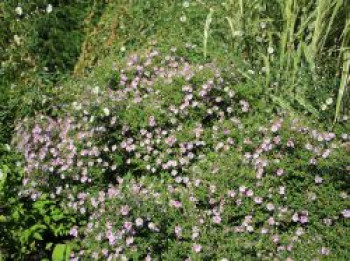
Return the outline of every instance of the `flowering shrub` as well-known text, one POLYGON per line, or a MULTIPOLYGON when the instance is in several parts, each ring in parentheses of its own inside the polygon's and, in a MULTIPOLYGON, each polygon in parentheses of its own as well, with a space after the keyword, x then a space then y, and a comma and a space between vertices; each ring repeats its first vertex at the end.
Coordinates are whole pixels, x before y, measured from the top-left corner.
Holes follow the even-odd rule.
MULTIPOLYGON (((19 122, 14 142, 25 158, 22 196, 30 196, 35 202, 46 195, 60 201, 61 212, 76 218, 76 223, 66 230, 73 247, 71 260, 83 260, 90 258, 98 260, 159 259, 180 260, 213 259, 232 260, 245 258, 254 259, 317 257, 332 255, 333 251, 327 243, 334 236, 332 229, 348 229, 349 206, 345 189, 349 164, 342 145, 348 142, 348 133, 338 137, 335 133, 319 131, 306 126, 303 121, 282 115, 269 121, 263 118, 264 125, 251 120, 255 109, 245 97, 242 88, 235 88, 238 79, 233 70, 223 70, 214 64, 193 65, 175 52, 173 48, 167 56, 154 49, 145 55, 134 54, 116 69, 107 87, 91 87, 75 102, 68 106, 55 118, 42 115, 19 122)), ((337 240, 333 247, 344 249, 337 240)))
MULTIPOLYGON (((26 164, 24 168, 25 173, 25 177, 23 181, 23 186, 29 185, 29 190, 25 193, 30 193, 33 200, 40 196, 40 192, 52 189, 56 187, 56 193, 59 194, 62 189, 61 185, 66 185, 78 182, 83 183, 92 183, 91 171, 93 174, 101 162, 98 158, 101 154, 98 148, 89 141, 94 134, 100 131, 93 128, 89 129, 86 124, 77 123, 70 117, 56 120, 48 117, 39 116, 37 121, 33 120, 34 126, 28 133, 23 126, 19 126, 17 130, 20 139, 16 147, 24 153, 26 164), (87 169, 89 166, 89 173, 87 169)), ((24 120, 22 124, 27 123, 24 120)))
MULTIPOLYGON (((335 104, 335 87, 340 79, 333 74, 339 67, 331 56, 315 60, 317 66, 311 70, 304 56, 303 37, 292 43, 300 52, 286 62, 278 57, 282 50, 272 43, 280 36, 273 33, 272 24, 283 20, 267 21, 255 20, 259 16, 271 17, 288 10, 263 9, 268 13, 255 16, 254 3, 243 3, 248 27, 231 27, 243 19, 231 20, 228 3, 213 0, 199 1, 54 1, 40 0, 20 2, 10 0, 0 3, 0 57, 2 61, 0 91, 0 260, 300 260, 348 260, 350 207, 348 197, 350 145, 346 111, 332 131, 322 125, 333 117, 335 104), (256 21, 257 31, 249 32, 249 23, 256 21), (74 77, 65 78, 74 66, 74 77), (303 117, 301 111, 314 116, 303 117), (232 28, 232 37, 226 33, 232 28), (282 66, 291 69, 284 72, 282 66), (293 114, 286 114, 282 108, 293 114)), ((310 36, 313 28, 291 27, 310 36)))

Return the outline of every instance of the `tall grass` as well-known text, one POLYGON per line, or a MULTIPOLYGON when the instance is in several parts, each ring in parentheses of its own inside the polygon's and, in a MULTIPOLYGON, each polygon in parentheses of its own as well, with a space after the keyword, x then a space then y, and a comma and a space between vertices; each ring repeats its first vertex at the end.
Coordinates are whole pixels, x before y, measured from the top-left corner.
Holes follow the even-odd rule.
POLYGON ((348 89, 350 82, 350 29, 350 17, 348 17, 346 21, 345 29, 343 30, 342 37, 342 41, 339 58, 342 64, 342 69, 341 78, 336 106, 336 111, 334 121, 335 124, 338 119, 340 114, 342 102, 347 87, 348 89))
POLYGON ((303 96, 298 78, 302 70, 308 70, 314 79, 318 76, 317 68, 323 65, 319 62, 326 56, 334 57, 335 65, 337 60, 341 61, 339 68, 334 70, 334 77, 341 72, 342 78, 340 82, 336 113, 336 119, 339 115, 341 106, 348 81, 349 62, 348 55, 350 43, 349 27, 350 2, 345 0, 240 0, 227 0, 226 5, 227 16, 225 18, 230 28, 234 49, 239 53, 247 55, 251 60, 261 60, 260 64, 265 67, 266 86, 270 87, 272 79, 286 83, 284 89, 278 89, 275 93, 282 95, 293 92, 293 99, 308 110, 316 113, 315 109, 308 105, 303 96))
POLYGON ((203 46, 203 50, 204 56, 206 59, 207 53, 207 44, 209 35, 210 25, 212 21, 212 17, 214 12, 214 9, 211 8, 209 13, 206 19, 206 21, 204 31, 203 46))

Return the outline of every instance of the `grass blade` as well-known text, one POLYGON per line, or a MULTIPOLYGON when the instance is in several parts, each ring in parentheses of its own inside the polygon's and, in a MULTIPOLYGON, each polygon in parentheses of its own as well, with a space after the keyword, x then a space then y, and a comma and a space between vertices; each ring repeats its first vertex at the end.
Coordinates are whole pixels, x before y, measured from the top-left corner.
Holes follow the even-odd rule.
POLYGON ((204 57, 206 58, 207 56, 207 46, 209 33, 210 27, 211 21, 212 23, 212 17, 215 9, 211 8, 209 13, 206 19, 206 21, 204 31, 203 48, 204 57))
POLYGON ((339 90, 336 105, 336 109, 334 121, 334 125, 336 123, 339 117, 341 109, 341 106, 344 94, 347 87, 349 83, 350 79, 349 75, 350 69, 350 52, 349 50, 345 52, 343 58, 344 62, 343 63, 343 67, 341 81, 339 88, 339 90))

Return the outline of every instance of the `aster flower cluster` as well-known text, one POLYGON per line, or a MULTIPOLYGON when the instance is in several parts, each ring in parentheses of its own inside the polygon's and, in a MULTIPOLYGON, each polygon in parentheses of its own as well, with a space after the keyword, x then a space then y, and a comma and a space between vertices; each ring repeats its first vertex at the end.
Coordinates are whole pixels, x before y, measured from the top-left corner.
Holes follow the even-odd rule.
POLYGON ((132 257, 148 256, 156 249, 160 247, 158 244, 164 244, 166 241, 165 227, 166 222, 165 217, 164 198, 162 199, 157 191, 150 186, 148 188, 143 181, 127 180, 119 179, 117 185, 110 185, 106 191, 97 191, 90 193, 81 193, 78 204, 86 206, 90 214, 86 226, 82 227, 72 227, 70 231, 70 235, 75 238, 80 238, 84 239, 80 243, 80 250, 76 251, 71 254, 71 260, 79 260, 91 257, 98 260, 117 260, 115 259, 127 260, 132 257))
POLYGON ((24 189, 23 194, 30 195, 34 200, 38 198, 42 192, 51 189, 56 189, 56 194, 60 194, 62 187, 75 183, 91 183, 93 178, 93 169, 102 169, 101 153, 99 148, 91 142, 93 137, 98 136, 104 129, 89 128, 84 120, 77 122, 77 119, 71 116, 55 119, 46 116, 40 115, 33 120, 25 119, 16 128, 17 133, 14 139, 17 149, 23 153, 25 161, 24 168, 25 177, 23 180, 24 189))
MULTIPOLYGON (((165 260, 234 260, 247 258, 267 260, 295 257, 306 240, 318 247, 309 255, 318 256, 331 255, 332 251, 321 238, 312 239, 313 235, 309 227, 316 224, 326 229, 348 220, 350 215, 345 192, 335 195, 338 204, 335 211, 327 215, 318 213, 322 188, 334 183, 338 184, 324 166, 342 156, 340 142, 347 142, 350 135, 344 134, 340 139, 333 133, 314 130, 297 120, 291 120, 286 116, 281 116, 253 132, 247 130, 247 120, 254 109, 235 87, 237 77, 229 70, 222 70, 215 64, 194 65, 176 53, 176 49, 172 49, 169 55, 163 55, 155 49, 144 55, 131 55, 121 69, 115 68, 109 85, 104 88, 94 86, 68 108, 69 112, 57 118, 42 116, 21 122, 17 128, 17 135, 14 142, 25 157, 24 167, 26 176, 23 195, 30 195, 34 201, 44 192, 50 191, 52 198, 61 198, 63 211, 79 216, 81 221, 70 228, 69 234, 76 245, 71 255, 71 260, 165 260), (246 253, 247 256, 234 256, 233 253, 246 253), (295 184, 304 184, 305 188, 298 189, 295 184)), ((345 174, 347 162, 342 162, 335 171, 345 174)))

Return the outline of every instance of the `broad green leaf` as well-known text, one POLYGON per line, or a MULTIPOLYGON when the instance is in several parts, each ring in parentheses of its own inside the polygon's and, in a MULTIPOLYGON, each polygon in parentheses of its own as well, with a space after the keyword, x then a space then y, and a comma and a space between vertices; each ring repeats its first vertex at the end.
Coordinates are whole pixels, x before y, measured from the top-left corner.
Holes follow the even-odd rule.
POLYGON ((53 252, 52 257, 52 261, 65 261, 65 259, 66 245, 64 244, 57 244, 54 249, 53 252))
POLYGON ((66 249, 65 259, 66 258, 65 260, 67 261, 71 260, 70 259, 71 248, 69 244, 68 246, 67 244, 66 249))

